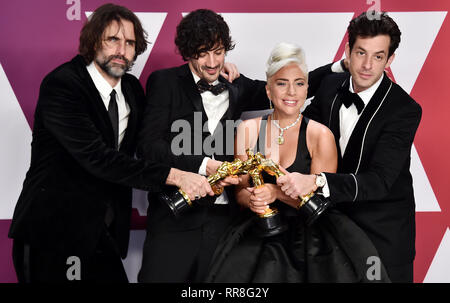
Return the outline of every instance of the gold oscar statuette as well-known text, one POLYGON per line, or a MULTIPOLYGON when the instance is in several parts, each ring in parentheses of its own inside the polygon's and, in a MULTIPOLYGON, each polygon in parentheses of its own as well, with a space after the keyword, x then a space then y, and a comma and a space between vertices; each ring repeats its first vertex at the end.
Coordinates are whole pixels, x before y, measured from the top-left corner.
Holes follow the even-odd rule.
MULTIPOLYGON (((223 192, 224 188, 217 185, 219 181, 224 179, 229 176, 236 176, 249 173, 247 171, 253 167, 251 161, 243 161, 239 159, 236 159, 232 162, 225 161, 221 164, 214 174, 210 175, 207 179, 215 194, 215 195, 219 195, 223 192)), ((194 204, 188 196, 182 189, 178 189, 178 190, 168 194, 164 192, 159 194, 158 199, 168 205, 176 217, 180 216, 184 212, 194 206, 194 204)))
MULTIPOLYGON (((304 196, 299 196, 299 201, 298 209, 301 215, 305 220, 306 225, 311 225, 328 207, 332 205, 331 201, 321 195, 318 195, 312 192, 304 196)), ((263 184, 262 178, 260 172, 263 170, 270 175, 277 178, 285 174, 280 170, 278 165, 271 159, 267 159, 259 153, 253 155, 252 151, 247 151, 248 155, 254 158, 253 164, 258 168, 255 171, 249 172, 256 187, 263 184)), ((269 221, 275 221, 273 217, 279 212, 275 209, 267 208, 265 213, 259 216, 263 218, 270 218, 269 221)), ((269 222, 263 222, 261 224, 264 229, 265 226, 269 227, 269 222)), ((277 233, 276 229, 274 233, 277 233)))

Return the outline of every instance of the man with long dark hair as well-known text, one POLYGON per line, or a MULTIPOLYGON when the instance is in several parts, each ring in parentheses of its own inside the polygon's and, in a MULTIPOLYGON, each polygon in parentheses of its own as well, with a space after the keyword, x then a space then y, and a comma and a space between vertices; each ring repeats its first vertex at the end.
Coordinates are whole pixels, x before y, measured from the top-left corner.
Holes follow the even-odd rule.
POLYGON ((172 168, 167 165, 134 158, 136 134, 141 118, 145 95, 138 79, 127 73, 135 60, 147 47, 146 35, 138 18, 127 8, 111 4, 106 4, 98 8, 84 25, 80 37, 79 55, 57 68, 45 77, 41 85, 34 121, 31 163, 14 214, 9 235, 13 240, 13 260, 19 282, 60 282, 74 280, 89 281, 128 282, 121 260, 126 256, 128 246, 131 209, 131 187, 157 192, 164 184, 180 186, 192 200, 196 194, 213 194, 206 177, 172 168))

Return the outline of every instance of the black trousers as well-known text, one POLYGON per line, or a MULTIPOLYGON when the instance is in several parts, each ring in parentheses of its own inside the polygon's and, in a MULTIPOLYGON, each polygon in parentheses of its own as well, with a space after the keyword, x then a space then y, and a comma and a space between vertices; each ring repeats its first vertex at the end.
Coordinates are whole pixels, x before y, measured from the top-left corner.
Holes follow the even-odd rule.
POLYGON ((138 282, 144 283, 159 282, 175 282, 179 283, 186 282, 202 282, 205 278, 208 271, 211 259, 220 238, 231 222, 230 209, 228 205, 214 205, 207 208, 207 220, 198 228, 174 231, 161 232, 157 233, 150 230, 147 233, 144 245, 142 265, 138 277, 138 282))
POLYGON ((14 239, 12 253, 14 266, 19 283, 46 282, 52 283, 77 282, 104 282, 127 283, 128 281, 115 241, 111 236, 105 226, 105 228, 99 240, 95 253, 87 257, 73 258, 78 256, 63 256, 56 253, 42 250, 38 247, 32 246, 29 242, 18 239, 14 239))

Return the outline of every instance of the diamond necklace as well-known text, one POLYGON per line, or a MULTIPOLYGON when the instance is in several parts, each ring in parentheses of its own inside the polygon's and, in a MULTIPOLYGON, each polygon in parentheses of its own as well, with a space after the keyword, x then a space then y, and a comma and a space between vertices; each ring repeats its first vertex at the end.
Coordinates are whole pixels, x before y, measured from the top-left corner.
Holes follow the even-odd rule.
POLYGON ((280 131, 280 133, 277 139, 277 143, 280 145, 284 143, 285 139, 284 141, 283 132, 292 127, 298 123, 301 117, 301 112, 299 112, 299 114, 296 120, 291 124, 283 128, 278 124, 277 120, 274 120, 273 117, 273 112, 272 115, 272 121, 275 125, 280 131))

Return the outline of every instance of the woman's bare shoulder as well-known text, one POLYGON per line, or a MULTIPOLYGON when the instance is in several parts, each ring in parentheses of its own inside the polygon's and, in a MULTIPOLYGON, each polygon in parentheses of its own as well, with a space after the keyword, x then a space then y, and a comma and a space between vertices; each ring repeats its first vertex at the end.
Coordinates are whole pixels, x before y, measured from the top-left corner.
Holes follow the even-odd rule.
POLYGON ((308 124, 307 131, 307 140, 310 144, 311 146, 315 146, 317 147, 322 146, 335 145, 334 135, 328 127, 316 121, 310 119, 308 124))
POLYGON ((312 135, 319 137, 326 136, 330 136, 334 137, 330 129, 326 126, 325 125, 318 122, 310 119, 308 123, 307 132, 308 132, 312 135))

